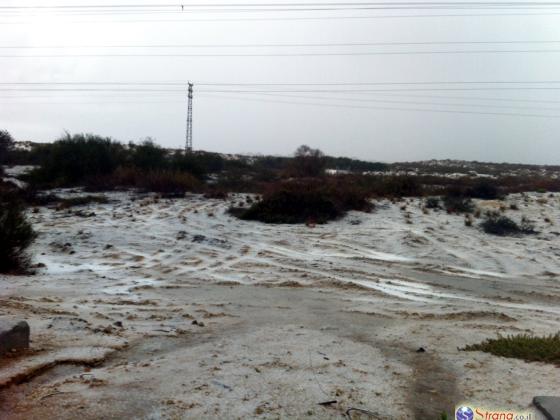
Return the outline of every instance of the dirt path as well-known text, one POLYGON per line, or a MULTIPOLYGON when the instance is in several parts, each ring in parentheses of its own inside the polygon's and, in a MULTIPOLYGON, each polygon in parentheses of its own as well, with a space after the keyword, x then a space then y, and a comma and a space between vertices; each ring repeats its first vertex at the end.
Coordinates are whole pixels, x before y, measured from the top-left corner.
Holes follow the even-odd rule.
MULTIPOLYGON (((224 341, 251 346, 251 334, 260 331, 284 333, 287 326, 293 329, 288 340, 282 340, 289 352, 300 352, 291 362, 276 359, 277 367, 292 373, 293 384, 304 383, 307 407, 299 407, 294 412, 312 412, 317 418, 338 417, 348 408, 354 406, 378 413, 380 418, 391 418, 391 410, 378 404, 382 401, 376 394, 386 390, 388 384, 379 383, 378 372, 368 372, 366 367, 376 365, 380 360, 369 360, 364 345, 378 352, 378 357, 383 359, 383 369, 400 378, 392 383, 399 388, 390 391, 403 396, 409 395, 408 401, 399 410, 407 410, 406 405, 419 418, 449 410, 453 403, 454 377, 444 369, 431 349, 421 354, 417 353, 413 343, 395 340, 389 343, 383 339, 383 330, 397 322, 386 317, 348 311, 348 304, 332 293, 303 288, 271 288, 247 286, 237 287, 213 286, 189 290, 188 302, 195 301, 204 306, 222 305, 232 320, 224 324, 203 326, 196 333, 178 337, 146 337, 130 343, 126 350, 115 352, 99 367, 86 371, 93 376, 98 371, 110 372, 124 364, 138 366, 156 360, 165 360, 159 368, 151 369, 150 375, 155 379, 164 380, 172 368, 182 372, 185 367, 172 366, 178 354, 196 353, 202 347, 215 350, 224 341), (303 334, 327 335, 330 342, 344 342, 344 350, 331 360, 329 349, 315 342, 303 342, 297 338, 303 334), (331 364, 339 364, 349 375, 339 382, 321 379, 331 364), (319 402, 330 399, 341 400, 341 404, 326 408, 318 406, 319 402), (356 381, 361 381, 361 387, 356 387, 356 381), (400 371, 411 373, 401 376, 400 371)), ((158 389, 146 390, 143 378, 131 377, 115 385, 111 374, 103 376, 104 383, 95 386, 95 398, 60 390, 63 383, 84 373, 84 369, 77 366, 55 369, 28 382, 2 391, 0 417, 8 419, 46 418, 56 411, 56 418, 117 418, 119 413, 136 413, 139 417, 148 418, 158 407, 163 396, 158 389), (41 389, 52 389, 54 384, 60 394, 49 395, 41 389)), ((274 401, 269 394, 270 416, 284 416, 282 398, 277 395, 274 401)), ((229 377, 226 386, 243 394, 244 383, 229 377)), ((254 401, 243 401, 242 396, 238 404, 253 407, 254 401)), ((204 411, 204 415, 224 418, 221 414, 204 411)), ((277 358, 284 349, 272 347, 277 358)), ((251 364, 255 373, 262 364, 256 362, 251 364)), ((190 417, 187 409, 182 415, 190 417)), ((272 390, 263 390, 266 395, 272 390)))

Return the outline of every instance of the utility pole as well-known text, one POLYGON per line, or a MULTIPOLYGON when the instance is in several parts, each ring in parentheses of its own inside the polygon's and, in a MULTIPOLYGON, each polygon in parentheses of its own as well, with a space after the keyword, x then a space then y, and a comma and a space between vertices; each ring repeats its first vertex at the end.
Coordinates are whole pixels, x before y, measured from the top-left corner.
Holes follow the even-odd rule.
POLYGON ((192 111, 193 101, 193 83, 188 82, 188 109, 187 116, 186 139, 186 145, 185 149, 187 153, 191 153, 193 149, 193 143, 192 145, 193 137, 192 129, 193 123, 192 111))

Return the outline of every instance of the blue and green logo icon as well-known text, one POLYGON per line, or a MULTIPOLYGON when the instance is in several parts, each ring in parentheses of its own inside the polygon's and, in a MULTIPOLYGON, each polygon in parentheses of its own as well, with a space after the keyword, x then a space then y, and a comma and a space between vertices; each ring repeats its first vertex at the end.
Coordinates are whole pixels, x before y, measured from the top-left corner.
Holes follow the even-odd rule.
POLYGON ((474 416, 474 414, 473 410, 469 407, 466 406, 462 406, 457 409, 455 416, 456 420, 473 420, 474 416))

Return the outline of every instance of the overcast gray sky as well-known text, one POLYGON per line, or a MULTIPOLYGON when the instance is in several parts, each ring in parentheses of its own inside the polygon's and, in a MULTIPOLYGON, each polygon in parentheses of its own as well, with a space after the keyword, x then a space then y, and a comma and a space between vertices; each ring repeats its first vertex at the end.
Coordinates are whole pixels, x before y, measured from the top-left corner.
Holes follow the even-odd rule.
MULTIPOLYGON (((533 83, 560 81, 560 9, 462 10, 342 10, 330 11, 199 13, 179 12, 179 5, 175 10, 154 8, 141 15, 113 9, 94 16, 89 11, 0 9, 0 47, 19 47, 0 49, 0 128, 8 129, 18 140, 51 141, 64 132, 92 132, 128 141, 150 136, 166 147, 183 147, 186 115, 186 81, 195 82, 194 119, 194 148, 227 153, 289 154, 302 142, 321 149, 327 153, 370 160, 395 161, 450 158, 470 160, 560 164, 560 83, 533 83), (215 47, 220 44, 323 44, 383 43, 470 42, 474 44, 346 46, 215 47), (181 85, 58 85, 50 83, 101 82, 185 83, 181 85), (250 54, 333 53, 368 53, 372 52, 404 52, 408 54, 346 55, 255 56, 250 54), (136 46, 164 44, 215 45, 211 47, 173 48, 107 48, 116 45, 136 46), (245 54, 249 56, 126 56, 122 54, 245 54), (292 83, 297 85, 251 86, 209 86, 213 83, 292 83), (455 51, 493 50, 489 53, 446 54, 409 54, 413 52, 455 51), (533 82, 519 83, 403 84, 412 82, 533 82), (65 56, 78 54, 113 54, 109 57, 65 56), (81 48, 18 48, 69 45, 81 48), (492 16, 432 16, 481 13, 492 16), (148 89, 152 91, 118 92, 114 89, 148 89), (209 92, 218 90, 243 90, 237 93, 209 92), (401 17, 428 13, 432 17, 401 17), (351 85, 347 83, 381 83, 377 85, 351 85), (99 92, 76 89, 111 89, 99 92), (473 42, 505 42, 498 44, 482 44, 473 42), (13 84, 45 82, 45 85, 13 84), (340 90, 322 94, 316 90, 340 90), (82 48, 96 45, 103 48, 82 48)), ((0 6, 107 4, 142 4, 142 0, 3 1, 0 6)), ((153 0, 149 4, 170 4, 153 0)))

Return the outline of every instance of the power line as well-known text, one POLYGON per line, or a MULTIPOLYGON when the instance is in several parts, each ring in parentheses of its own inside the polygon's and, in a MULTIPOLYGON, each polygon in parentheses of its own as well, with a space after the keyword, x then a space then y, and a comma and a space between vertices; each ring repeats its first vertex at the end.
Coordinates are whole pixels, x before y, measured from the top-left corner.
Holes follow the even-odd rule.
POLYGON ((484 112, 471 111, 451 110, 442 110, 419 108, 407 108, 385 107, 377 107, 367 106, 330 104, 311 102, 303 102, 283 101, 248 98, 222 96, 218 95, 212 95, 204 94, 204 96, 211 97, 216 97, 225 99, 262 102, 279 103, 294 105, 308 105, 326 107, 356 109, 386 110, 393 111, 406 111, 429 112, 441 113, 464 114, 478 115, 497 116, 535 117, 544 118, 560 118, 560 115, 527 114, 519 113, 506 113, 484 112))
MULTIPOLYGON (((384 92, 437 91, 482 91, 491 90, 495 91, 524 90, 560 90, 560 87, 555 86, 545 87, 528 87, 524 86, 500 87, 493 87, 485 86, 483 87, 454 87, 407 88, 377 89, 309 89, 255 90, 225 89, 219 90, 200 90, 206 93, 304 93, 356 93, 379 92, 384 92)), ((128 88, 124 89, 108 88, 0 88, 0 91, 11 92, 111 92, 119 93, 126 92, 158 92, 181 93, 179 90, 148 88, 128 88)))
POLYGON ((307 56, 311 57, 332 56, 365 56, 388 55, 434 55, 457 54, 491 54, 514 53, 559 53, 560 50, 552 49, 547 49, 543 50, 455 50, 433 51, 387 51, 365 52, 308 52, 302 53, 298 52, 290 53, 242 53, 200 54, 196 53, 192 54, 128 54, 42 54, 38 55, 34 54, 18 55, 8 54, 0 55, 0 58, 127 58, 142 57, 146 58, 153 57, 183 58, 194 57, 198 58, 211 57, 298 57, 307 56))
MULTIPOLYGON (((303 12, 307 13, 312 12, 365 11, 385 11, 389 10, 396 11, 443 10, 501 10, 505 11, 528 10, 557 10, 560 6, 556 5, 548 6, 505 6, 480 6, 476 7, 464 6, 434 6, 412 7, 389 6, 377 7, 312 7, 288 8, 284 7, 278 8, 255 8, 243 9, 239 8, 203 9, 191 9, 186 12, 187 15, 198 14, 218 14, 286 12, 286 13, 303 12)), ((179 15, 183 13, 179 12, 159 11, 157 10, 147 11, 93 11, 55 12, 41 13, 36 11, 32 12, 27 11, 23 12, 4 12, 0 11, 0 16, 9 18, 16 17, 45 16, 61 16, 65 17, 88 16, 120 16, 159 15, 179 15)))
MULTIPOLYGON (((396 93, 388 91, 384 91, 380 92, 376 91, 375 96, 376 98, 384 96, 393 97, 416 98, 446 99, 455 99, 471 101, 491 101, 504 102, 539 103, 560 104, 560 100, 528 99, 523 98, 485 97, 476 96, 436 95, 417 94, 405 93, 396 93)), ((94 98, 106 98, 110 99, 115 98, 133 99, 140 96, 143 98, 148 97, 167 97, 177 95, 184 96, 183 92, 176 91, 164 92, 136 92, 95 92, 94 98)), ((48 93, 41 95, 36 94, 31 96, 27 94, 23 95, 18 94, 0 96, 3 99, 42 99, 49 98, 54 99, 61 98, 75 98, 75 95, 61 95, 59 91, 57 96, 53 96, 48 93)), ((368 98, 369 92, 349 92, 352 94, 361 94, 360 97, 368 98)), ((347 92, 337 92, 340 94, 350 94, 347 92)), ((63 93, 81 93, 69 91, 63 93)), ((185 103, 182 100, 177 102, 185 103)), ((169 101, 173 103, 178 101, 169 101)))
POLYGON ((507 102, 512 102, 535 103, 551 103, 560 104, 559 100, 528 99, 522 98, 503 98, 489 97, 469 96, 429 95, 407 94, 402 94, 385 92, 383 93, 376 93, 376 96, 403 97, 435 98, 436 99, 449 99, 472 100, 488 101, 507 102))
POLYGON ((320 100, 330 100, 332 99, 350 102, 371 103, 384 103, 407 104, 418 105, 441 106, 466 107, 474 107, 478 108, 482 107, 493 108, 528 109, 537 110, 553 110, 560 111, 560 107, 534 107, 510 105, 469 104, 454 103, 434 102, 411 101, 397 100, 362 98, 348 98, 311 96, 299 95, 281 94, 259 93, 255 95, 260 95, 276 97, 281 97, 320 100))
MULTIPOLYGON (((552 13, 487 13, 465 14, 431 14, 381 15, 351 16, 314 16, 300 17, 294 16, 272 17, 236 18, 210 18, 188 19, 135 19, 103 20, 104 23, 168 23, 172 22, 181 23, 212 22, 236 22, 259 21, 316 21, 339 20, 374 19, 414 18, 469 17, 517 17, 521 16, 526 17, 536 16, 543 17, 553 17, 560 16, 560 13, 552 13)), ((30 20, 26 21, 2 21, 0 24, 4 25, 35 24, 35 20, 30 20)), ((64 23, 72 24, 91 23, 97 23, 102 22, 99 20, 72 20, 64 23)))
MULTIPOLYGON (((391 85, 439 85, 472 84, 559 84, 560 80, 517 80, 507 81, 503 80, 477 81, 469 80, 471 81, 391 81, 369 82, 266 82, 201 82, 196 84, 199 86, 241 87, 286 86, 366 86, 391 85)), ((47 85, 64 86, 71 86, 90 85, 97 86, 101 85, 112 86, 185 86, 188 82, 179 81, 175 82, 156 81, 152 82, 147 81, 135 82, 109 81, 97 81, 93 82, 87 81, 66 82, 48 81, 43 82, 0 82, 0 86, 43 86, 47 85)))
MULTIPOLYGON (((236 97, 205 93, 201 95, 203 97, 229 99, 227 100, 238 100, 256 102, 262 102, 283 104, 312 106, 336 108, 373 110, 403 111, 408 112, 420 112, 462 114, 476 115, 495 116, 535 117, 542 118, 560 118, 560 115, 536 114, 501 112, 485 112, 458 110, 447 110, 427 108, 408 108, 353 105, 334 103, 301 102, 260 99, 235 96, 236 97)), ((82 104, 87 105, 104 104, 108 101, 102 102, 40 102, 36 103, 22 102, 10 102, 10 104, 25 104, 26 106, 38 104, 60 105, 67 104, 82 104)), ((169 101, 117 101, 113 100, 108 102, 113 104, 140 105, 138 104, 185 103, 181 100, 169 101)), ((446 106, 451 104, 434 104, 436 106, 446 106)), ((459 104, 453 106, 464 106, 459 104)))
POLYGON ((189 3, 185 4, 177 3, 159 4, 155 3, 151 4, 100 4, 78 5, 47 5, 43 4, 20 6, 0 6, 0 10, 56 10, 68 10, 99 9, 103 10, 118 9, 162 9, 183 10, 186 8, 196 8, 245 7, 348 7, 353 6, 357 7, 370 6, 388 7, 401 6, 406 7, 443 6, 467 6, 471 7, 490 6, 559 6, 560 2, 517 1, 499 2, 483 2, 479 1, 457 2, 389 2, 287 2, 283 3, 275 2, 247 3, 189 3))
POLYGON ((560 90, 560 87, 470 87, 466 88, 464 87, 442 88, 438 87, 436 88, 405 88, 383 89, 361 89, 357 90, 339 89, 335 90, 299 89, 267 90, 206 90, 203 92, 222 93, 276 93, 291 92, 300 93, 355 93, 378 92, 387 92, 434 91, 481 91, 490 90, 494 91, 525 90, 560 90))
POLYGON ((374 46, 397 46, 420 45, 452 45, 507 44, 553 44, 560 43, 560 40, 530 40, 526 41, 522 40, 488 41, 483 40, 481 41, 428 41, 406 42, 353 42, 331 43, 271 43, 221 44, 168 44, 114 45, 103 44, 93 45, 24 45, 8 46, 0 45, 0 49, 68 49, 101 48, 144 48, 148 49, 157 48, 262 48, 277 47, 281 48, 288 47, 351 47, 374 46))

